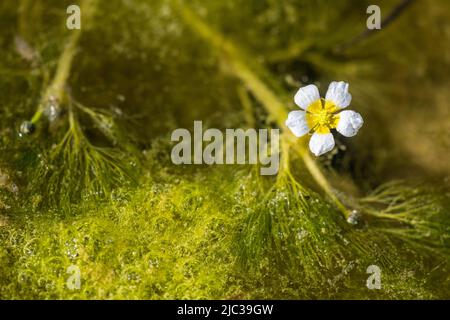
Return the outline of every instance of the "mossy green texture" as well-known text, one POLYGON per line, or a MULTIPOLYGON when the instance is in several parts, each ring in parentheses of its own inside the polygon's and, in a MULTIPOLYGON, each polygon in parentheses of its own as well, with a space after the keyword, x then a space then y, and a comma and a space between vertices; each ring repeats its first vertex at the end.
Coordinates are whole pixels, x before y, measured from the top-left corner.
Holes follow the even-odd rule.
MULTIPOLYGON (((387 28, 343 50, 339 48, 365 29, 367 1, 258 0, 206 1, 157 0, 153 1, 85 0, 79 3, 90 12, 78 37, 65 28, 66 10, 71 1, 21 1, 2 1, 0 9, 0 81, 0 299, 323 299, 346 298, 379 299, 450 298, 450 200, 448 184, 449 108, 449 5, 443 1, 416 2, 387 28), (283 118, 294 106, 291 98, 300 85, 316 83, 323 92, 330 80, 348 80, 353 97, 352 108, 363 114, 366 124, 355 139, 338 139, 336 150, 326 157, 313 160, 305 150, 305 141, 282 137, 282 164, 278 177, 260 177, 257 166, 175 166, 170 159, 170 133, 177 127, 192 128, 193 120, 202 120, 205 127, 227 128, 256 127, 283 127, 283 118), (368 266, 377 264, 382 272, 382 290, 369 290, 366 285, 368 266), (69 266, 79 267, 82 286, 72 291, 67 285, 69 266), (49 103, 48 95, 58 97, 56 121, 38 112, 49 103), (18 135, 22 121, 35 119, 36 132, 30 136, 18 135), (58 78, 58 71, 70 64, 70 72, 58 78), (347 222, 347 214, 355 213, 356 225, 347 222), (62 83, 56 94, 51 90, 54 83, 62 83)), ((398 2, 385 0, 380 8, 386 15, 398 2)))

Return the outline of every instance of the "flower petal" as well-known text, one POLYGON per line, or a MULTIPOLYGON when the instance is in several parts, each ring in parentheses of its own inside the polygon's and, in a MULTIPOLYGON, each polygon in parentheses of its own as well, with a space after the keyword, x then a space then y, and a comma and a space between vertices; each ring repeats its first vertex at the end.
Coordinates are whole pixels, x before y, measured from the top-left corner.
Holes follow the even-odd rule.
POLYGON ((300 88, 296 94, 294 98, 295 103, 301 108, 305 110, 314 102, 318 100, 320 100, 320 95, 317 86, 313 85, 307 85, 307 86, 300 88))
POLYGON ((337 82, 334 81, 330 83, 325 99, 334 103, 337 107, 341 108, 345 108, 350 105, 352 97, 350 93, 348 92, 349 84, 343 81, 337 82))
POLYGON ((309 132, 310 128, 308 126, 306 119, 306 113, 307 112, 298 110, 296 111, 292 111, 288 114, 288 118, 285 123, 286 125, 292 132, 296 137, 300 137, 304 135, 309 132))
POLYGON ((338 132, 347 137, 351 137, 356 135, 358 131, 362 126, 364 122, 362 116, 358 113, 350 110, 346 110, 338 113, 339 119, 336 129, 338 132))
POLYGON ((319 156, 325 153, 330 151, 334 148, 335 144, 334 138, 332 134, 330 133, 326 134, 322 134, 315 132, 312 136, 309 143, 309 147, 312 153, 313 153, 317 156, 319 156))

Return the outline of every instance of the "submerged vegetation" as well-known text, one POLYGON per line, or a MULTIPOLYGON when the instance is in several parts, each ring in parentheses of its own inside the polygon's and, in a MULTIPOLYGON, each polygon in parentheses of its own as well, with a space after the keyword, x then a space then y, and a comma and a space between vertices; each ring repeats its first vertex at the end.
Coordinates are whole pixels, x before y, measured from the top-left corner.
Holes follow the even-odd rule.
MULTIPOLYGON (((383 29, 364 36, 368 1, 253 0, 211 1, 157 0, 153 1, 79 0, 83 17, 81 30, 65 29, 67 1, 22 1, 0 3, 0 93, 0 298, 148 299, 351 298, 375 299, 450 298, 450 194, 448 182, 449 110, 449 4, 442 2, 414 2, 383 29), (258 165, 176 166, 170 160, 170 133, 177 128, 190 127, 195 119, 212 128, 281 128, 281 167, 277 176, 260 176, 258 165), (314 82, 322 92, 332 79, 349 81, 355 108, 364 115, 365 126, 355 139, 338 138, 334 152, 318 159, 308 152, 306 138, 296 139, 284 125, 289 110, 294 109, 293 95, 300 86, 314 82), (368 266, 377 265, 382 273, 382 289, 370 290, 366 285, 368 266), (71 291, 66 285, 71 265, 80 269, 81 287, 71 291)), ((394 11, 399 1, 383 1, 381 12, 394 11)))

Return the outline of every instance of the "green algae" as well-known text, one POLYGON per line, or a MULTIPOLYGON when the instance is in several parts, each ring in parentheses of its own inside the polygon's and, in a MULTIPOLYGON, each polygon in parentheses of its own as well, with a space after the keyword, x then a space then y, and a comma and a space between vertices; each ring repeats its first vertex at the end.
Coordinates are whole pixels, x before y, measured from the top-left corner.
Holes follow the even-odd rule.
MULTIPOLYGON (((437 55, 434 44, 438 42, 442 52, 448 52, 448 42, 441 41, 448 25, 444 3, 416 4, 388 29, 343 53, 332 51, 365 27, 365 2, 344 1, 331 5, 328 1, 118 1, 97 1, 95 14, 77 42, 66 83, 70 92, 60 105, 63 110, 55 122, 43 117, 36 122, 37 130, 32 136, 19 136, 20 123, 33 117, 50 85, 72 34, 64 28, 66 2, 57 1, 28 1, 0 3, 0 22, 3 32, 0 38, 0 105, 0 299, 142 299, 357 298, 370 299, 449 298, 449 194, 444 179, 449 169, 441 162, 449 157, 445 137, 428 142, 416 133, 445 135, 445 111, 448 106, 448 76, 443 71, 450 62, 445 54, 437 55), (367 123, 355 141, 339 140, 340 150, 318 162, 305 155, 303 142, 286 142, 281 173, 277 178, 260 177, 255 166, 174 166, 170 160, 170 132, 200 119, 210 127, 222 128, 282 126, 283 116, 292 107, 292 95, 300 84, 314 82, 324 87, 328 81, 338 78, 350 81, 354 107, 363 113, 367 123), (382 271, 382 290, 369 290, 366 286, 368 265, 378 265, 382 271), (80 268, 81 289, 71 291, 66 284, 69 266, 80 268), (206 29, 207 37, 180 14, 180 6, 206 29), (362 217, 355 226, 347 222, 341 207, 362 217), (428 125, 424 124, 419 102, 428 101, 428 125), (19 51, 13 41, 18 35, 23 41, 19 51), (434 22, 438 21, 442 32, 435 31, 434 22), (389 182, 402 177, 403 183, 389 182), (419 16, 422 26, 414 25, 419 16), (409 140, 418 141, 412 148, 409 140)), ((388 0, 381 10, 389 10, 396 2, 388 0)))

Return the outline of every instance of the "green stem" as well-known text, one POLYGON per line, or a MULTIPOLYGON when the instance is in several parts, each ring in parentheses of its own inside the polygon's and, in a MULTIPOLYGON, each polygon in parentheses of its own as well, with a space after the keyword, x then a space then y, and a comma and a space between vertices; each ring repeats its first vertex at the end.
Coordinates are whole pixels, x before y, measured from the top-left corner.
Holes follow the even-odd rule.
POLYGON ((252 129, 255 125, 255 120, 253 115, 252 104, 247 91, 245 87, 241 85, 241 86, 238 87, 237 92, 242 106, 244 110, 244 115, 247 125, 252 129))
MULTIPOLYGON (((277 124, 284 132, 288 132, 285 122, 288 114, 284 104, 276 95, 258 76, 249 66, 251 64, 242 51, 237 48, 234 44, 208 25, 180 0, 172 0, 173 7, 179 14, 186 23, 189 26, 213 46, 225 55, 234 75, 241 80, 264 107, 271 117, 275 120, 277 124)), ((349 216, 348 210, 341 202, 334 193, 330 185, 317 164, 311 157, 308 152, 303 142, 297 150, 310 173, 317 183, 335 204, 345 217, 349 216)), ((299 146, 294 139, 292 135, 283 134, 282 139, 286 139, 287 144, 299 146)))
POLYGON ((331 186, 326 178, 315 161, 311 157, 308 151, 303 150, 301 155, 306 166, 311 174, 319 185, 325 192, 335 204, 347 219, 350 215, 350 212, 342 203, 335 194, 331 186))
MULTIPOLYGON (((71 34, 67 43, 58 61, 57 68, 54 77, 50 84, 46 89, 37 108, 37 110, 33 116, 31 122, 36 123, 40 120, 45 110, 47 103, 52 100, 58 103, 63 103, 65 96, 65 89, 71 70, 72 65, 76 52, 77 47, 83 28, 83 27, 79 30, 70 30, 71 34)), ((82 16, 82 21, 83 25, 88 24, 93 15, 94 9, 95 11, 96 0, 83 0, 80 8, 82 16)))

